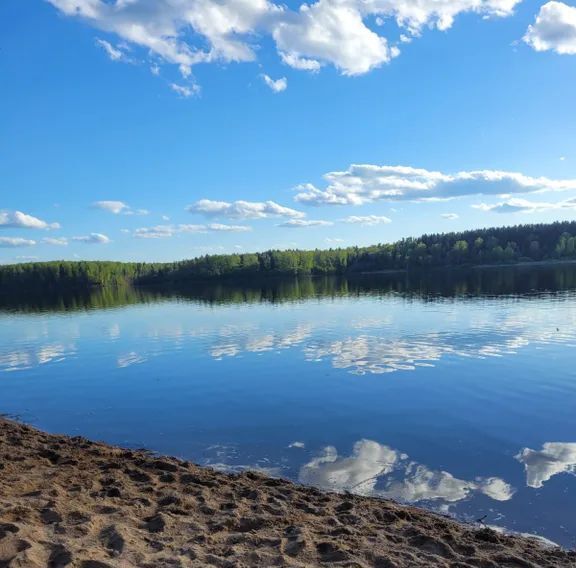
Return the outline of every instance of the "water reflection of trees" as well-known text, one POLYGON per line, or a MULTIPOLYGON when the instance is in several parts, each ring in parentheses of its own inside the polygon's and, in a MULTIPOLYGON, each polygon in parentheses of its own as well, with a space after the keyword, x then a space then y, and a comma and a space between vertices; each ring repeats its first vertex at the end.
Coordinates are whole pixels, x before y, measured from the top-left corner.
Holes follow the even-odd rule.
POLYGON ((576 289, 576 265, 571 265, 540 267, 504 267, 466 270, 444 270, 421 272, 360 275, 352 277, 327 276, 323 277, 280 278, 255 279, 238 285, 227 282, 208 282, 180 287, 108 287, 63 293, 46 292, 20 294, 16 292, 7 293, 0 291, 0 310, 21 312, 70 311, 113 308, 175 299, 206 304, 276 303, 293 302, 315 299, 333 299, 343 297, 381 296, 396 295, 404 298, 425 301, 433 301, 485 296, 526 296, 576 289))

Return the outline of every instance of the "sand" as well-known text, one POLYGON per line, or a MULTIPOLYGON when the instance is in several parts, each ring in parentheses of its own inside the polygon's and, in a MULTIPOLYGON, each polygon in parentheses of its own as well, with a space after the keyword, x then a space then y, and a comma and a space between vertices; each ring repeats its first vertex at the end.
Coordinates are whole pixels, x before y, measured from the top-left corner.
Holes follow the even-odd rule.
POLYGON ((83 438, 49 435, 16 422, 0 419, 0 567, 156 568, 160 567, 331 566, 392 568, 413 566, 480 567, 485 568, 576 567, 576 553, 543 546, 537 540, 499 534, 489 529, 469 526, 425 511, 386 501, 350 495, 333 494, 248 472, 232 476, 171 458, 91 442, 83 438))

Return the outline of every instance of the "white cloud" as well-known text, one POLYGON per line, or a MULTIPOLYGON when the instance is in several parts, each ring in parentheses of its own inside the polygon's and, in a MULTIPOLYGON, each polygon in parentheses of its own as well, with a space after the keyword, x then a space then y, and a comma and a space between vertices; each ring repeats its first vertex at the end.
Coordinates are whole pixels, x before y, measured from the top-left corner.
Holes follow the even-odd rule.
POLYGON ((552 442, 543 444, 542 450, 533 450, 525 447, 516 457, 517 460, 524 464, 527 477, 527 486, 534 488, 539 488, 554 476, 563 473, 567 473, 576 474, 576 443, 569 443, 552 442))
POLYGON ((107 244, 112 241, 106 235, 99 233, 90 233, 89 235, 83 236, 78 236, 72 237, 72 241, 81 242, 87 244, 107 244))
POLYGON ((114 47, 112 44, 105 40, 101 39, 97 39, 96 44, 104 50, 108 56, 112 61, 121 61, 124 57, 124 53, 119 49, 114 47))
POLYGON ((328 0, 320 0, 311 4, 302 4, 298 13, 289 18, 285 18, 274 27, 272 34, 278 48, 283 55, 284 62, 300 69, 312 66, 314 71, 325 62, 333 64, 345 75, 360 75, 390 61, 398 53, 397 48, 389 46, 387 39, 379 35, 366 26, 361 2, 328 0))
POLYGON ((0 228, 24 228, 48 230, 53 229, 61 229, 59 223, 48 223, 45 221, 30 215, 24 213, 20 211, 0 211, 0 228))
POLYGON ((287 86, 287 79, 284 77, 274 80, 266 74, 262 74, 261 76, 263 80, 266 84, 273 92, 278 93, 286 90, 287 86))
POLYGON ((326 243, 331 244, 339 244, 345 242, 345 240, 341 238, 326 238, 325 241, 326 243))
POLYGON ((291 228, 309 228, 313 227, 330 226, 334 223, 328 221, 320 220, 291 219, 283 223, 277 225, 278 227, 291 228))
POLYGON ((175 227, 170 225, 160 225, 152 227, 143 227, 139 228, 134 231, 133 236, 139 238, 153 239, 168 238, 172 237, 175 233, 175 227))
POLYGON ((64 237, 58 238, 51 238, 47 237, 47 238, 42 239, 41 243, 44 244, 59 246, 67 246, 68 244, 68 239, 64 237))
POLYGON ((28 239, 13 237, 0 237, 0 248, 15 248, 32 246, 36 245, 36 241, 28 239))
POLYGON ((282 206, 272 201, 260 202, 250 202, 241 200, 233 202, 217 201, 207 199, 203 199, 187 207, 187 211, 213 217, 226 217, 236 219, 262 219, 272 217, 303 218, 305 214, 294 209, 282 206))
POLYGON ((157 239, 164 238, 170 238, 177 234, 186 233, 230 232, 248 232, 252 230, 252 227, 241 225, 230 225, 214 223, 205 225, 184 224, 174 225, 159 225, 151 227, 145 227, 139 228, 134 231, 133 236, 137 238, 157 239))
POLYGON ((537 178, 514 172, 486 170, 466 171, 450 174, 404 166, 352 165, 345 171, 330 172, 324 175, 328 185, 324 188, 318 188, 311 184, 304 184, 297 186, 296 201, 311 205, 357 205, 378 201, 409 201, 442 200, 473 195, 494 195, 528 193, 552 191, 576 190, 576 179, 554 180, 543 177, 537 178))
POLYGON ((27 262, 38 260, 38 257, 36 256, 16 256, 15 259, 21 261, 29 261, 27 262))
POLYGON ((200 93, 200 89, 198 86, 193 84, 189 85, 182 85, 175 83, 170 83, 170 88, 180 96, 183 98, 189 98, 200 93))
POLYGON ((450 220, 454 220, 459 219, 459 215, 455 213, 443 213, 445 214, 441 214, 441 216, 443 219, 450 220))
POLYGON ((576 54, 576 7, 570 6, 562 2, 554 1, 549 1, 541 7, 534 24, 530 25, 523 39, 529 45, 537 51, 545 51, 552 50, 559 54, 565 54, 572 55, 576 54))
POLYGON ((213 224, 207 225, 207 229, 211 231, 220 232, 248 232, 252 230, 250 226, 234 225, 230 225, 215 223, 213 224))
POLYGON ((363 226, 373 226, 381 224, 388 224, 392 222, 390 218, 383 216, 371 215, 366 216, 350 216, 343 219, 342 221, 349 224, 359 224, 363 226))
POLYGON ((109 200, 105 200, 92 203, 92 208, 100 209, 111 213, 117 215, 121 214, 126 215, 148 215, 149 211, 145 209, 134 209, 127 204, 121 201, 109 200))
POLYGON ((92 207, 104 210, 117 215, 129 209, 129 206, 121 201, 105 200, 103 201, 98 201, 93 203, 92 207))
POLYGON ((576 198, 571 199, 554 203, 546 202, 536 202, 519 198, 514 198, 506 201, 493 204, 487 204, 483 203, 471 206, 474 208, 487 212, 491 212, 507 214, 514 213, 532 213, 543 212, 553 210, 563 210, 576 209, 576 198))
MULTIPOLYGON (((154 66, 160 61, 176 65, 184 77, 189 76, 194 65, 201 63, 255 61, 257 56, 260 40, 273 39, 278 53, 284 63, 298 69, 316 71, 326 64, 333 65, 346 75, 362 74, 388 62, 400 52, 395 44, 366 24, 377 18, 381 25, 392 18, 403 32, 403 42, 419 36, 425 28, 445 30, 451 27, 457 14, 471 12, 484 16, 510 16, 519 0, 322 0, 300 4, 296 10, 267 0, 223 0, 216 2, 209 0, 115 0, 48 0, 64 14, 84 20, 95 28, 117 36, 123 41, 146 50, 154 66)), ((111 44, 98 44, 117 60, 122 59, 122 51, 111 44)), ((382 25, 380 32, 389 29, 382 25)))

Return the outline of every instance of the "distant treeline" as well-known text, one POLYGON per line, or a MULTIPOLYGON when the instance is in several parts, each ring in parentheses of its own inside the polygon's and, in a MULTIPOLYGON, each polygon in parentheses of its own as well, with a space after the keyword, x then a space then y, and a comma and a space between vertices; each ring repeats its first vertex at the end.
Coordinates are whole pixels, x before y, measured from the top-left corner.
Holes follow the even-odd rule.
POLYGON ((53 312, 63 313, 124 307, 135 304, 148 304, 166 301, 205 305, 252 304, 279 304, 312 300, 335 300, 342 298, 384 297, 391 294, 398 298, 428 302, 459 300, 464 302, 466 298, 520 296, 525 300, 545 292, 554 293, 576 289, 576 266, 567 264, 541 264, 534 267, 527 265, 517 265, 447 271, 440 270, 396 272, 381 274, 356 274, 348 276, 331 275, 321 276, 298 276, 236 282, 232 280, 206 280, 179 285, 157 286, 119 286, 93 287, 88 289, 26 290, 21 293, 15 290, 0 294, 0 312, 30 313, 53 312))
POLYGON ((392 244, 380 244, 369 247, 356 247, 322 250, 273 250, 257 253, 222 255, 207 255, 190 260, 168 263, 76 262, 62 261, 8 265, 0 267, 0 290, 52 289, 134 284, 174 284, 213 279, 228 279, 274 275, 338 275, 387 270, 415 270, 430 267, 453 267, 538 261, 576 258, 576 221, 475 230, 455 233, 423 235, 419 238, 407 238, 392 244))

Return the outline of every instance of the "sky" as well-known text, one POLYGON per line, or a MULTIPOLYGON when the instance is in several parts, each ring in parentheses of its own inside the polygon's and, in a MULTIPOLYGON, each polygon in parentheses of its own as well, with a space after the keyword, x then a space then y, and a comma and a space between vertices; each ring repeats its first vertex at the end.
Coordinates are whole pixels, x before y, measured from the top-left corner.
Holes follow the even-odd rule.
POLYGON ((537 0, 311 0, 308 4, 293 0, 283 4, 259 0, 3 0, 0 9, 0 263, 55 259, 176 260, 205 254, 256 251, 272 248, 323 248, 391 242, 406 236, 492 226, 576 219, 576 3, 537 0))

